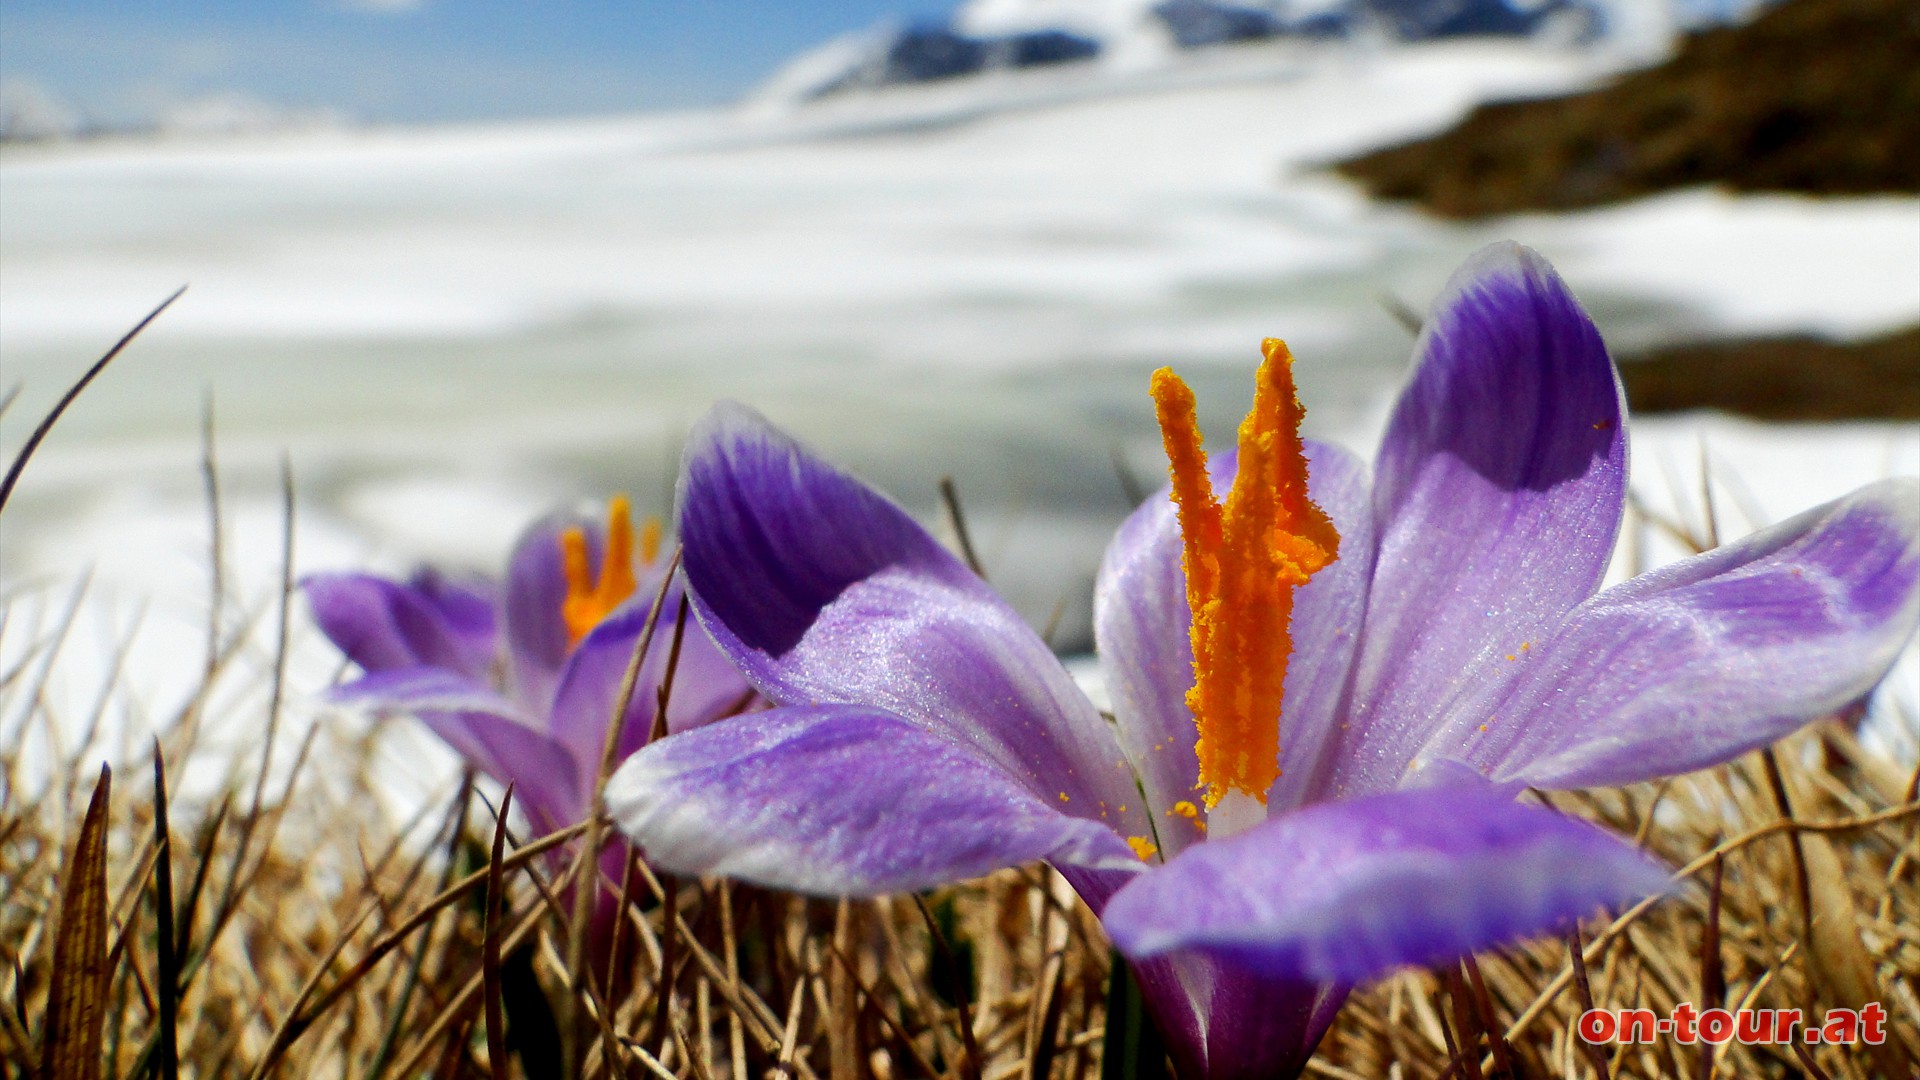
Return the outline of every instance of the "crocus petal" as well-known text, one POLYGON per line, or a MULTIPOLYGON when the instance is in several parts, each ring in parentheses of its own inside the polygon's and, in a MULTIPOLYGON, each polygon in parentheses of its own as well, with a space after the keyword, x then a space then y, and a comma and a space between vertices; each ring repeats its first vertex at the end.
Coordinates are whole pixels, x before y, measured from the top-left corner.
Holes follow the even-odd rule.
MULTIPOLYGON (((1192 800, 1198 784, 1195 720, 1185 698, 1194 681, 1190 610, 1186 594, 1183 544, 1169 487, 1146 499, 1122 524, 1106 551, 1095 583, 1094 614, 1097 653, 1112 702, 1118 737, 1138 772, 1149 809, 1154 814, 1162 855, 1170 858, 1194 839, 1194 824, 1166 816, 1177 801, 1192 800)), ((1211 464, 1218 488, 1231 482, 1234 454, 1217 455, 1211 464)))
POLYGON ((1309 495, 1329 516, 1340 535, 1338 558, 1296 591, 1290 625, 1292 648, 1285 685, 1281 735, 1280 774, 1267 796, 1269 812, 1291 809, 1311 798, 1332 770, 1326 759, 1335 745, 1351 667, 1361 631, 1373 567, 1375 537, 1369 478, 1364 464, 1343 448, 1308 442, 1309 495))
POLYGON ((487 675, 499 651, 498 612, 501 601, 498 587, 491 583, 453 578, 431 567, 424 567, 415 573, 408 584, 439 612, 461 655, 460 671, 478 677, 487 675))
MULTIPOLYGON (((1193 683, 1190 611, 1186 595, 1182 544, 1173 504, 1165 489, 1146 501, 1122 524, 1104 558, 1095 593, 1095 626, 1099 655, 1112 696, 1119 738, 1134 762, 1156 820, 1162 853, 1170 858, 1199 836, 1192 823, 1168 813, 1174 803, 1195 798, 1198 764, 1194 751, 1195 723, 1184 696, 1193 683)), ((1282 734, 1282 772, 1268 805, 1291 806, 1312 777, 1341 701, 1365 603, 1373 546, 1370 494, 1364 465, 1342 449, 1308 441, 1309 495, 1329 514, 1341 536, 1339 559, 1297 592, 1291 622, 1294 661, 1288 666, 1282 734)), ((1215 487, 1224 491, 1231 483, 1238 456, 1230 451, 1211 459, 1215 487)))
POLYGON ((1292 978, 1271 978, 1229 963, 1212 960, 1218 968, 1210 985, 1204 1076, 1211 1080, 1267 1080, 1300 1075, 1320 1040, 1333 1021, 1347 995, 1347 987, 1292 978))
POLYGON ((487 670, 484 661, 475 669, 470 625, 450 621, 439 591, 425 592, 412 586, 361 573, 323 573, 309 576, 301 582, 316 624, 338 648, 365 671, 376 672, 424 664, 478 676, 487 670))
MULTIPOLYGON (((682 731, 732 714, 745 704, 751 690, 695 620, 688 619, 677 663, 673 658, 673 641, 684 584, 676 579, 661 600, 656 629, 638 675, 615 750, 616 758, 623 758, 648 741, 655 720, 658 693, 671 664, 674 675, 666 719, 668 732, 682 731)), ((597 772, 609 721, 659 589, 658 580, 646 584, 584 637, 564 665, 553 700, 549 732, 571 748, 587 773, 597 772)))
POLYGON ((532 728, 535 722, 521 707, 484 683, 445 668, 418 665, 378 671, 329 691, 328 699, 337 703, 367 706, 387 711, 436 710, 475 710, 493 712, 532 728))
POLYGON ((708 414, 691 436, 681 488, 680 529, 686 570, 702 622, 751 683, 779 704, 852 703, 880 708, 966 743, 1046 800, 1064 799, 1067 812, 1105 821, 1131 837, 1148 833, 1135 782, 1111 729, 1040 639, 991 589, 884 496, 821 461, 744 406, 723 404, 708 414))
POLYGON ((966 745, 879 710, 846 705, 775 709, 693 731, 643 747, 616 772, 607 786, 607 804, 614 819, 655 865, 676 873, 724 875, 778 888, 828 895, 870 895, 927 888, 1037 859, 1110 868, 1141 867, 1122 838, 1102 825, 1060 812, 966 745))
POLYGON ((1548 787, 1612 786, 1706 767, 1777 739, 1811 719, 1831 713, 1865 694, 1883 676, 1920 621, 1920 481, 1896 478, 1875 484, 1739 541, 1647 574, 1608 591, 1576 609, 1555 634, 1514 659, 1519 674, 1502 697, 1456 718, 1426 748, 1429 754, 1466 760, 1500 781, 1548 787))
POLYGON ((1344 763, 1334 794, 1357 794, 1391 788, 1457 693, 1485 678, 1502 677, 1501 659, 1525 642, 1539 642, 1573 606, 1591 596, 1606 569, 1624 504, 1626 457, 1620 384, 1603 344, 1585 312, 1544 259, 1519 245, 1501 244, 1482 251, 1458 271, 1429 318, 1418 347, 1419 364, 1390 421, 1377 464, 1375 507, 1381 532, 1347 730, 1335 756, 1344 763))
POLYGON ((515 705, 488 688, 443 669, 418 667, 380 672, 338 688, 329 695, 335 702, 368 708, 385 713, 415 716, 474 768, 500 782, 516 784, 516 799, 541 834, 571 823, 584 813, 584 804, 572 755, 564 746, 534 728, 529 719, 519 714, 515 705))
POLYGON ((569 654, 569 635, 561 612, 567 589, 560 538, 567 529, 579 528, 586 538, 591 566, 598 567, 604 555, 604 525, 578 514, 563 511, 543 518, 523 532, 510 556, 505 589, 505 617, 515 696, 542 710, 551 702, 569 654))
POLYGON ((1395 792, 1337 803, 1321 803, 1274 818, 1231 839, 1193 846, 1178 858, 1129 884, 1110 900, 1102 920, 1117 947, 1129 957, 1152 957, 1175 950, 1198 949, 1268 978, 1352 985, 1403 964, 1429 965, 1568 923, 1601 907, 1637 899, 1665 888, 1667 873, 1643 853, 1589 824, 1479 788, 1395 792))

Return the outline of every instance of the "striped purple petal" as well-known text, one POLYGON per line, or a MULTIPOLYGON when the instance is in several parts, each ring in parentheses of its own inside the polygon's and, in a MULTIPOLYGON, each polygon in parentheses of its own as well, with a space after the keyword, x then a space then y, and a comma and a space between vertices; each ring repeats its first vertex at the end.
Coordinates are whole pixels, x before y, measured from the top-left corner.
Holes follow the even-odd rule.
POLYGON ((1441 964, 1466 953, 1553 929, 1598 909, 1663 890, 1667 872, 1633 847, 1586 823, 1476 787, 1404 791, 1312 806, 1275 817, 1237 837, 1190 847, 1182 856, 1123 888, 1107 906, 1103 921, 1116 946, 1129 957, 1153 957, 1180 950, 1198 950, 1264 978, 1352 985, 1402 965, 1441 964))
POLYGON ((1920 621, 1920 481, 1885 480, 1732 544, 1628 581, 1577 608, 1556 632, 1509 662, 1517 673, 1500 697, 1471 703, 1428 744, 1426 754, 1469 762, 1498 781, 1549 787, 1613 786, 1713 765, 1780 738, 1812 719, 1832 713, 1867 693, 1883 676, 1920 621))
POLYGON ((691 436, 682 481, 679 531, 697 612, 716 643, 769 699, 783 705, 858 704, 887 711, 968 745, 1041 797, 1133 837, 1150 833, 1134 779, 1112 731, 1033 630, 983 582, 886 497, 823 462, 742 405, 722 404, 708 414, 691 436))
POLYGON ((842 705, 775 709, 687 732, 642 748, 615 773, 607 787, 608 811, 655 865, 676 873, 722 875, 785 889, 827 895, 868 895, 928 888, 1034 860, 1126 870, 1142 867, 1120 836, 1100 824, 1062 813, 969 746, 877 709, 842 705))
POLYGON ((436 578, 427 590, 364 573, 321 573, 308 576, 301 584, 317 626, 347 657, 366 671, 375 672, 420 665, 439 667, 477 677, 484 677, 491 654, 482 655, 475 647, 473 617, 464 595, 450 595, 436 578))
POLYGON ((1544 259, 1519 245, 1501 244, 1482 251, 1458 271, 1433 310, 1418 346, 1418 366, 1390 421, 1378 459, 1375 504, 1381 534, 1346 730, 1334 754, 1339 772, 1326 792, 1343 796, 1390 789, 1460 693, 1510 673, 1501 660, 1525 641, 1539 641, 1577 604, 1591 596, 1609 561, 1624 504, 1626 451, 1620 383, 1603 344, 1587 315, 1544 259))

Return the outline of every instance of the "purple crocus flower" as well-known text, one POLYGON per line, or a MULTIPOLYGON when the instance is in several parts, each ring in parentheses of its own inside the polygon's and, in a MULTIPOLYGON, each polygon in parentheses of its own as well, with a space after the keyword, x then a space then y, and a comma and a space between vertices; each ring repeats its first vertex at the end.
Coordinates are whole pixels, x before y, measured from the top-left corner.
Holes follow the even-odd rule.
POLYGON ((1107 552, 1096 591, 1096 635, 1115 712, 1103 718, 1018 615, 889 500, 817 458, 741 406, 720 406, 695 430, 682 477, 680 527, 695 612, 751 683, 781 708, 663 741, 636 754, 609 783, 609 809, 658 866, 825 894, 871 894, 936 886, 1028 860, 1048 859, 1105 921, 1186 1077, 1297 1076, 1352 985, 1400 964, 1437 964, 1666 887, 1665 870, 1602 830, 1513 798, 1525 786, 1553 789, 1629 783, 1723 762, 1861 697, 1880 679, 1920 617, 1920 484, 1886 480, 1740 541, 1598 593, 1626 499, 1623 405, 1617 375, 1591 322, 1551 268, 1530 250, 1501 244, 1459 270, 1431 315, 1373 472, 1341 449, 1301 442, 1285 348, 1273 342, 1238 454, 1204 459, 1186 393, 1167 372, 1155 384, 1175 485, 1128 518, 1107 552))
MULTIPOLYGON (((478 771, 516 787, 516 801, 539 836, 585 818, 621 684, 667 568, 659 558, 659 524, 647 522, 637 544, 625 498, 615 498, 605 525, 570 514, 543 518, 520 537, 511 556, 504 588, 489 582, 456 581, 428 567, 404 583, 364 573, 321 573, 302 582, 317 625, 365 674, 335 691, 333 698, 384 713, 416 716, 478 771)), ((731 664, 697 625, 688 625, 677 662, 666 717, 668 731, 681 731, 735 714, 757 699, 731 664)), ((645 743, 651 733, 684 585, 670 582, 654 639, 625 714, 615 754, 621 760, 645 743)))

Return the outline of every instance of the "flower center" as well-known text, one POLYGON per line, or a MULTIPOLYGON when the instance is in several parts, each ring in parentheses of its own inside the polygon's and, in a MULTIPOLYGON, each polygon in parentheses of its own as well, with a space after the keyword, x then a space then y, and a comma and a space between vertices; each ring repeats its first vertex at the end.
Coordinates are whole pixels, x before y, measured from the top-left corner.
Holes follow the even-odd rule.
POLYGON ((1252 409, 1240 427, 1238 471, 1223 507, 1209 480, 1191 389, 1167 367, 1153 373, 1151 389, 1167 455, 1183 541, 1195 679, 1186 699, 1198 727, 1199 778, 1209 810, 1232 790, 1263 803, 1279 772, 1279 726, 1285 677, 1291 648, 1290 621, 1294 589, 1336 558, 1339 536, 1325 513, 1307 497, 1307 464, 1298 431, 1302 413, 1291 375, 1292 356, 1282 341, 1266 339, 1252 409))
MULTIPOLYGON (((592 573, 587 538, 582 527, 567 528, 560 537, 567 591, 560 608, 571 648, 638 588, 634 572, 635 541, 628 498, 618 495, 609 501, 605 555, 597 577, 592 573)), ((661 532, 659 521, 650 518, 643 523, 639 544, 642 562, 652 564, 658 552, 661 532)))

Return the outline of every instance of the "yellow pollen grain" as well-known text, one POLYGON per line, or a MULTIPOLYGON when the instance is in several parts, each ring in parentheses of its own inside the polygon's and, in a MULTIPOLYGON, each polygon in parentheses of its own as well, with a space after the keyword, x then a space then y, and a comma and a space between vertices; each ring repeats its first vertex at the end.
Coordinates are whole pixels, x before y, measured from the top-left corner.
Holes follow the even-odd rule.
POLYGON ((1168 811, 1168 815, 1176 815, 1190 819, 1197 818, 1198 810, 1194 803, 1186 800, 1180 800, 1168 811))
POLYGON ((1068 803, 1070 800, 1068 795, 1063 791, 1058 794, 1059 801, 1063 803, 1068 803))
POLYGON ((1131 836, 1127 838, 1127 842, 1135 854, 1141 861, 1145 862, 1158 852, 1158 847, 1146 838, 1141 836, 1131 836))
POLYGON ((1292 645, 1289 633, 1294 589, 1337 557, 1338 535, 1325 513, 1307 497, 1307 463, 1298 431, 1303 414, 1291 377, 1292 357, 1282 341, 1267 339, 1257 379, 1254 406, 1239 429, 1237 475, 1223 505, 1208 478, 1192 391, 1168 368, 1154 372, 1151 383, 1183 539, 1194 663, 1194 684, 1186 697, 1200 733, 1196 745, 1206 805, 1211 809, 1232 788, 1263 801, 1278 773, 1279 723, 1287 661, 1292 645))
POLYGON ((567 588, 561 607, 561 614, 569 635, 569 646, 577 645, 581 639, 637 589, 633 563, 635 548, 629 501, 622 495, 610 500, 605 554, 597 579, 591 573, 588 545, 584 530, 578 527, 568 528, 559 536, 567 588))

